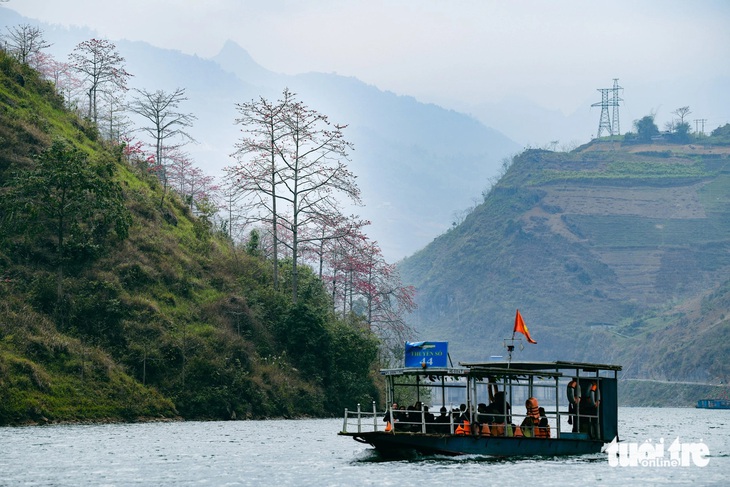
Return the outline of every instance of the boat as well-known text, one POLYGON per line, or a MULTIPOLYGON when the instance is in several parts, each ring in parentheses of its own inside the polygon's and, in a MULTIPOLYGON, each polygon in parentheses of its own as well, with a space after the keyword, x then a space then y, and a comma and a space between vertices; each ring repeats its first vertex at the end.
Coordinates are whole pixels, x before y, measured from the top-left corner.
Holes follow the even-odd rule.
POLYGON ((541 362, 515 361, 498 358, 485 362, 460 363, 456 366, 444 361, 434 362, 432 358, 444 356, 443 342, 419 342, 415 344, 406 343, 406 355, 420 347, 420 361, 408 363, 408 357, 403 367, 380 370, 385 380, 386 407, 378 411, 376 403, 345 412, 341 435, 372 446, 384 457, 410 457, 414 454, 429 455, 545 456, 579 455, 601 452, 605 444, 618 439, 618 410, 617 375, 622 366, 566 361, 541 362), (594 394, 600 394, 597 408, 591 410, 586 406, 570 409, 565 389, 576 378, 585 399, 593 385, 594 394), (547 419, 547 428, 537 435, 537 423, 531 422, 538 404, 544 409, 542 419, 547 419), (411 410, 393 409, 405 401, 415 401, 411 410))
POLYGON ((726 399, 702 399, 697 402, 696 408, 705 409, 730 409, 730 400, 726 399))

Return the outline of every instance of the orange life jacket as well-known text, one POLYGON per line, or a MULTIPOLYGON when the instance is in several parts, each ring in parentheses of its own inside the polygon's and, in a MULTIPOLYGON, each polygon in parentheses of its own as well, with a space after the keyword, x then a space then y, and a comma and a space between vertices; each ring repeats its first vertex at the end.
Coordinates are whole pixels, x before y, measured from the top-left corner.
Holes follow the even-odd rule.
POLYGON ((392 426, 391 422, 388 422, 386 423, 385 432, 391 432, 392 430, 392 426))
POLYGON ((550 429, 550 425, 543 427, 536 427, 535 430, 535 437, 542 438, 550 438, 551 436, 550 429))
POLYGON ((538 400, 534 397, 530 397, 525 401, 526 411, 526 416, 521 425, 523 432, 520 436, 535 437, 539 436, 535 430, 540 420, 539 407, 538 400))
POLYGON ((469 421, 465 419, 462 424, 459 424, 455 430, 455 434, 458 435, 470 435, 471 433, 471 429, 469 421))

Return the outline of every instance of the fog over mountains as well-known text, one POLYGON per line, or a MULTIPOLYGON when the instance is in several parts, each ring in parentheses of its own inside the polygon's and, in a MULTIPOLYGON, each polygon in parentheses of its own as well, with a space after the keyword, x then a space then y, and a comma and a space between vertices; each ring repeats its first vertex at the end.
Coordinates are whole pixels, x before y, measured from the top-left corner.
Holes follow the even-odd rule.
MULTIPOLYGON (((323 73, 308 73, 292 76, 270 72, 253 60, 244 48, 229 41, 213 59, 206 59, 152 46, 146 43, 112 39, 131 74, 130 87, 167 91, 185 87, 188 100, 180 108, 198 117, 190 132, 198 143, 186 147, 197 165, 209 174, 220 176, 224 168, 235 162, 230 156, 242 132, 233 122, 237 116, 236 105, 263 97, 276 100, 287 87, 309 106, 328 116, 331 122, 346 125, 345 136, 354 146, 349 165, 362 191, 364 207, 348 207, 346 211, 372 221, 365 233, 382 247, 386 260, 396 261, 418 250, 449 228, 461 212, 481 200, 481 195, 497 172, 503 159, 519 151, 521 146, 504 135, 467 115, 380 90, 355 78, 323 73)), ((65 29, 42 25, 47 41, 54 44, 48 51, 58 60, 64 60, 78 43, 96 36, 86 29, 65 29)), ((0 9, 0 22, 6 26, 36 22, 21 17, 6 9, 0 9)))
MULTIPOLYGON (((266 59, 252 59, 245 47, 228 40, 217 54, 208 58, 153 46, 145 42, 110 39, 126 59, 128 71, 134 74, 129 86, 151 90, 185 88, 189 99, 181 109, 195 114, 197 121, 191 132, 199 143, 186 147, 198 166, 216 176, 233 161, 230 157, 241 131, 233 122, 236 116, 235 105, 263 96, 275 100, 287 87, 309 106, 329 116, 331 122, 348 125, 344 136, 354 144, 350 167, 357 176, 365 206, 347 210, 373 222, 366 233, 380 244, 388 261, 395 261, 413 254, 461 219, 465 209, 473 207, 498 172, 502 160, 528 147, 570 149, 586 142, 596 135, 600 109, 590 105, 601 100, 597 88, 609 87, 615 75, 625 89, 621 111, 621 133, 631 130, 632 121, 654 112, 660 127, 672 119, 671 110, 690 104, 694 118, 706 119, 708 132, 725 122, 730 99, 727 78, 696 77, 662 82, 628 78, 626 73, 614 72, 596 60, 586 59, 585 69, 595 72, 600 81, 585 86, 585 102, 569 113, 557 108, 557 87, 551 85, 544 65, 524 65, 523 60, 514 59, 514 69, 533 79, 545 79, 544 96, 528 98, 520 94, 489 102, 465 101, 458 91, 434 98, 445 107, 423 103, 413 97, 394 94, 354 78, 320 72, 286 75, 267 70, 266 59)), ((48 51, 59 60, 64 60, 79 42, 104 35, 81 27, 69 28, 41 23, 15 13, 12 3, 0 7, 0 29, 22 23, 39 24, 52 46, 48 51)), ((494 77, 507 79, 509 73, 501 73, 488 52, 473 62, 494 68, 494 77)), ((450 68, 443 66, 444 77, 450 68)))

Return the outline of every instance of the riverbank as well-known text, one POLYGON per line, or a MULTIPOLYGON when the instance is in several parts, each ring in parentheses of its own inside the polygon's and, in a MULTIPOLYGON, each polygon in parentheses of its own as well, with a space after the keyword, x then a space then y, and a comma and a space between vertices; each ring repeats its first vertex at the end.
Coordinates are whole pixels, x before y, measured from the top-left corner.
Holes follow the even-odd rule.
POLYGON ((716 385, 696 384, 685 382, 657 381, 638 379, 626 379, 618 382, 619 405, 635 407, 695 407, 699 399, 727 396, 728 390, 727 386, 716 385))

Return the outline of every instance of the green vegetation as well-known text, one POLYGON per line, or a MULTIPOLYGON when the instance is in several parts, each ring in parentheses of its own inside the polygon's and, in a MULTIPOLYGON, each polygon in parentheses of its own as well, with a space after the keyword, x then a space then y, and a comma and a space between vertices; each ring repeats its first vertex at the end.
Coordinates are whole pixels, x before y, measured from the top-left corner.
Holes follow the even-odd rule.
MULTIPOLYGON (((576 181, 581 180, 599 183, 617 179, 621 179, 623 184, 636 183, 670 184, 675 180, 681 180, 706 178, 714 175, 705 168, 701 162, 687 164, 686 162, 678 163, 667 162, 632 160, 634 161, 610 161, 605 165, 592 171, 547 169, 530 182, 534 185, 538 185, 553 182, 576 181)), ((651 154, 645 152, 638 155, 668 158, 669 155, 662 153, 651 154)))
POLYGON ((121 147, 107 146, 90 124, 65 111, 53 88, 33 71, 0 53, 0 326, 0 425, 53 421, 128 420, 160 418, 249 418, 340 415, 343 408, 381 399, 373 375, 380 342, 357 317, 337 319, 321 282, 306 268, 300 268, 298 304, 291 304, 291 263, 284 263, 279 290, 272 287, 272 266, 255 252, 239 249, 206 221, 191 214, 189 205, 175 197, 162 198, 163 187, 148 172, 124 162, 121 147))
MULTIPOLYGON (((674 387, 676 383, 727 383, 730 374, 725 362, 730 352, 730 207, 729 155, 723 145, 705 151, 662 144, 632 154, 627 146, 591 144, 570 153, 530 150, 516 157, 505 174, 464 221, 400 264, 403 280, 419 289, 417 318, 423 338, 437 337, 450 342, 450 354, 458 360, 481 360, 490 355, 504 355, 503 339, 511 334, 515 309, 519 309, 538 345, 527 344, 515 355, 518 360, 573 360, 623 364, 625 379, 653 379, 658 391, 674 387)), ((694 406, 698 390, 688 385, 687 395, 672 403, 664 391, 658 404, 694 406)), ((648 396, 635 397, 622 403, 648 405, 648 396)))

